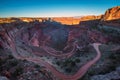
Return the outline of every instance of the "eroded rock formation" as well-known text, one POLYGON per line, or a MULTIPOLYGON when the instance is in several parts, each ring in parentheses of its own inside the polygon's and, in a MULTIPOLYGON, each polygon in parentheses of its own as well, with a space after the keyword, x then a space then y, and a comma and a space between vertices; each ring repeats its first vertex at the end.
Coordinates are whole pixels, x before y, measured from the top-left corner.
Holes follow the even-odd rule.
POLYGON ((107 10, 101 19, 101 24, 103 25, 110 26, 113 27, 111 26, 118 28, 120 28, 119 25, 120 27, 120 6, 116 6, 116 7, 111 8, 107 10))
MULTIPOLYGON (((107 35, 103 35, 105 34, 96 29, 93 29, 93 27, 97 28, 97 25, 107 25, 111 23, 113 25, 117 25, 112 20, 117 18, 117 22, 120 17, 119 12, 120 14, 120 7, 114 7, 116 8, 109 9, 103 17, 103 15, 99 16, 88 16, 77 18, 8 18, 0 19, 0 20, 2 24, 0 24, 0 47, 2 48, 11 50, 13 56, 18 59, 25 59, 29 61, 32 61, 38 64, 39 64, 38 61, 40 61, 43 66, 43 63, 45 67, 51 69, 57 73, 58 76, 59 74, 59 72, 55 71, 55 70, 51 65, 44 61, 36 57, 41 56, 53 56, 57 58, 62 59, 69 58, 76 53, 77 50, 81 50, 87 46, 94 43, 101 43, 106 44, 111 36, 107 35), (67 25, 62 25, 62 24, 66 24, 67 25), (112 22, 108 22, 111 21, 112 21, 112 22)), ((100 53, 97 46, 96 50, 100 53)), ((96 45, 98 44, 94 44, 94 48, 96 45)), ((73 80, 73 77, 71 77, 71 80, 73 80)), ((62 73, 59 75, 62 75, 64 77, 62 73)))
POLYGON ((120 19, 120 6, 116 6, 118 7, 114 7, 107 10, 104 15, 102 19, 103 20, 105 21, 110 20, 120 19))

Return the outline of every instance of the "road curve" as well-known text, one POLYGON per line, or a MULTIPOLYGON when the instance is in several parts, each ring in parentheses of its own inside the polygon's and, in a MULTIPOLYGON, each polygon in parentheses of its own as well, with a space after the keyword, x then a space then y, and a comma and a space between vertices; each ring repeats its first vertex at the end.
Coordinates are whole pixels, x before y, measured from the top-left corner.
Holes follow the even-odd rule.
POLYGON ((36 58, 22 58, 20 59, 25 59, 29 61, 33 62, 40 65, 42 64, 43 65, 49 70, 57 77, 63 80, 76 80, 80 78, 87 72, 89 68, 99 60, 101 56, 101 54, 99 50, 99 45, 102 45, 98 43, 93 43, 92 45, 96 51, 97 52, 97 56, 92 60, 88 62, 80 68, 76 74, 72 75, 67 75, 56 70, 56 68, 55 68, 51 65, 48 63, 44 61, 39 58, 40 59, 36 58))
POLYGON ((19 55, 17 55, 17 52, 15 48, 14 42, 10 39, 8 39, 8 41, 11 45, 11 48, 13 48, 12 51, 13 51, 13 55, 15 58, 24 60, 25 59, 29 61, 33 62, 39 65, 44 65, 47 69, 51 71, 52 73, 53 74, 57 77, 63 80, 76 80, 80 78, 87 72, 89 68, 99 60, 101 56, 101 52, 99 50, 99 45, 102 45, 99 43, 93 43, 92 45, 96 51, 97 52, 97 56, 92 60, 88 62, 80 68, 76 74, 72 75, 66 75, 56 70, 57 69, 48 63, 39 58, 35 58, 31 57, 31 58, 22 57, 19 55))
MULTIPOLYGON (((10 33, 7 35, 6 33, 5 38, 6 38, 8 43, 10 44, 10 48, 12 49, 13 55, 15 58, 24 60, 25 59, 29 61, 33 62, 39 65, 41 65, 41 64, 45 66, 46 68, 52 72, 52 74, 53 74, 57 77, 63 80, 76 80, 80 78, 87 72, 89 68, 99 60, 101 56, 101 52, 99 50, 99 46, 102 44, 98 43, 93 43, 92 45, 96 51, 97 53, 97 55, 93 60, 89 61, 78 70, 78 72, 77 72, 73 75, 67 75, 58 71, 59 70, 55 70, 57 69, 51 65, 47 62, 46 62, 39 58, 29 57, 31 58, 21 57, 21 56, 17 54, 16 46, 14 40, 11 39, 13 39, 11 35, 10 37, 10 33)), ((73 53, 69 54, 70 55, 73 53)))
MULTIPOLYGON (((42 45, 43 50, 44 50, 49 54, 58 58, 68 58, 72 56, 75 52, 77 49, 76 50, 76 45, 77 45, 75 41, 73 44, 73 48, 70 52, 64 53, 61 51, 57 51, 54 49, 46 46, 45 43, 52 37, 48 36, 48 37, 43 43, 43 47, 42 45), (58 53, 59 54, 61 55, 57 55, 58 53), (55 54, 56 52, 57 54, 55 54), (61 53, 62 53, 63 54, 61 54, 61 53)), ((67 44, 67 46, 65 48, 69 46, 67 44)))

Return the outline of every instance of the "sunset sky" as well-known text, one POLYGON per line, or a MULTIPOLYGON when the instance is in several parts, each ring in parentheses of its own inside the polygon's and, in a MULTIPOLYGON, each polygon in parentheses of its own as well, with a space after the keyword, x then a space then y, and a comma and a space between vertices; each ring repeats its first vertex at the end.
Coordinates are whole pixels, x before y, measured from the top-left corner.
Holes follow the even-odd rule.
POLYGON ((120 0, 0 0, 0 17, 66 17, 64 16, 68 17, 75 16, 92 15, 95 15, 104 14, 104 13, 107 9, 115 6, 119 6, 120 4, 120 0))

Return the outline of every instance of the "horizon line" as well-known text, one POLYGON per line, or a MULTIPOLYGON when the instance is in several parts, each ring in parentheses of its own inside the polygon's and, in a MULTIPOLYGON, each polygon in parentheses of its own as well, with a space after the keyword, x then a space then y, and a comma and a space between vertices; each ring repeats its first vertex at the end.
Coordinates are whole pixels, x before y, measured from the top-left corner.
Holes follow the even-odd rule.
POLYGON ((1 18, 54 18, 59 17, 57 18, 62 17, 60 18, 65 17, 74 17, 75 18, 87 16, 99 16, 104 14, 100 14, 94 15, 96 14, 89 14, 91 15, 86 15, 74 16, 8 16, 0 17, 1 18))

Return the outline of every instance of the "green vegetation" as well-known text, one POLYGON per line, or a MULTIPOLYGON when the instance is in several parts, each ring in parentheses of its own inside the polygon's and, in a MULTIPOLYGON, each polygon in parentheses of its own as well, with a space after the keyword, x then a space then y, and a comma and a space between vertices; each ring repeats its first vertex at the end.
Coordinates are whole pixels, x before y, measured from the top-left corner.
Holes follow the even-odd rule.
POLYGON ((76 60, 75 58, 75 62, 79 63, 80 61, 81 60, 77 58, 76 60))
POLYGON ((11 59, 15 58, 11 55, 8 55, 9 60, 10 59, 11 59))
POLYGON ((109 35, 111 35, 115 37, 120 37, 120 30, 116 28, 104 26, 103 26, 99 27, 99 29, 100 31, 105 33, 109 35))
POLYGON ((21 74, 22 74, 23 70, 23 68, 19 66, 19 68, 18 66, 12 75, 14 76, 17 76, 21 74))
POLYGON ((97 26, 93 26, 90 28, 94 29, 98 29, 98 27, 97 26))
POLYGON ((84 52, 79 50, 78 51, 77 49, 76 54, 77 52, 76 57, 78 57, 82 56, 84 52))
POLYGON ((116 66, 117 65, 112 64, 111 63, 108 67, 98 73, 99 74, 105 74, 115 70, 116 66))
POLYGON ((59 67, 60 63, 58 60, 56 63, 59 67))
POLYGON ((12 66, 17 66, 18 62, 17 60, 11 60, 11 62, 10 60, 8 64, 12 66))
POLYGON ((109 58, 112 62, 112 63, 116 64, 120 64, 120 52, 118 51, 114 52, 109 56, 109 58))
POLYGON ((78 58, 70 58, 68 59, 67 59, 63 61, 56 61, 56 64, 65 70, 65 72, 70 73, 74 71, 75 71, 76 68, 78 63, 80 63, 80 59, 78 58))
POLYGON ((6 64, 7 59, 4 59, 4 60, 0 58, 0 65, 4 64, 5 62, 6 64))
POLYGON ((63 67, 69 66, 68 67, 70 66, 73 67, 77 66, 76 65, 75 61, 71 60, 72 59, 68 59, 66 60, 62 63, 63 65, 63 67))
POLYGON ((72 72, 72 68, 70 67, 68 68, 66 68, 65 71, 69 73, 71 73, 72 72))
POLYGON ((109 53, 110 54, 108 58, 107 56, 107 60, 109 60, 109 62, 107 62, 105 66, 100 68, 103 68, 98 71, 94 70, 90 70, 88 73, 88 75, 93 76, 93 75, 104 74, 108 73, 115 70, 116 68, 116 66, 120 66, 120 56, 119 51, 116 51, 109 53))
POLYGON ((87 73, 89 74, 87 75, 92 76, 96 74, 96 71, 94 70, 92 70, 87 73))
POLYGON ((36 68, 40 68, 40 66, 36 64, 34 67, 36 68))

